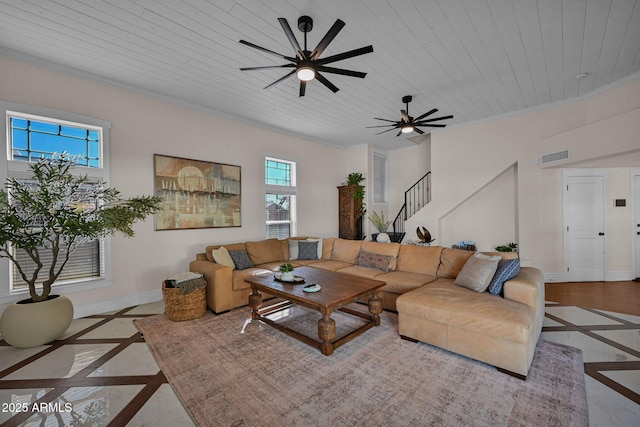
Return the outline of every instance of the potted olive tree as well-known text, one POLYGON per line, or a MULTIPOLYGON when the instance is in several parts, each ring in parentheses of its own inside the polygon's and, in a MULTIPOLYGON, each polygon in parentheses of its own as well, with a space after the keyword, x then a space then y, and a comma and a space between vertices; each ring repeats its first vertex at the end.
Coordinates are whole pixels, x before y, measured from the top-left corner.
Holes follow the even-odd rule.
POLYGON ((64 333, 73 318, 73 308, 69 299, 61 295, 51 295, 51 287, 60 276, 74 251, 83 243, 119 232, 129 237, 135 235, 131 225, 159 209, 159 198, 148 196, 123 199, 118 191, 100 184, 91 183, 86 176, 73 175, 70 170, 74 165, 74 159, 62 155, 31 164, 32 179, 8 178, 5 191, 0 189, 0 257, 9 259, 29 288, 30 298, 8 305, 0 319, 0 332, 4 340, 15 347, 33 347, 52 341, 64 333), (28 257, 17 258, 17 251, 24 251, 28 257))

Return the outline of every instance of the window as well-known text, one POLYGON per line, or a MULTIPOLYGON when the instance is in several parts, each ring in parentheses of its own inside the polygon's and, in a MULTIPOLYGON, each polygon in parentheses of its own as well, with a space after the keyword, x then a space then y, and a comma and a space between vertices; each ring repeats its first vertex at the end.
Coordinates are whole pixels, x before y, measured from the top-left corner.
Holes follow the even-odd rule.
POLYGON ((387 203, 387 157, 382 154, 373 152, 373 183, 374 203, 387 203))
MULTIPOLYGON (((108 131, 111 125, 107 122, 50 109, 0 102, 0 106, 6 117, 4 124, 6 128, 2 133, 7 136, 6 162, 0 162, 0 176, 29 180, 29 163, 58 154, 66 153, 74 158, 78 167, 74 168, 74 173, 88 176, 91 182, 109 181, 108 158, 108 131)), ((60 286, 83 283, 82 289, 98 286, 104 286, 105 280, 110 278, 109 238, 80 243, 54 286, 60 286), (95 280, 103 280, 102 285, 95 284, 95 280), (88 282, 93 282, 95 286, 90 286, 88 282)), ((14 265, 4 258, 0 268, 0 277, 9 277, 8 286, 0 287, 0 303, 3 296, 27 291, 27 286, 14 265)), ((15 255, 18 259, 26 260, 27 254, 19 250, 15 255)), ((31 265, 26 270, 28 275, 36 265, 31 265)), ((95 202, 87 199, 86 203, 95 202)))
POLYGON ((8 113, 11 147, 11 160, 32 162, 44 158, 50 158, 56 153, 67 153, 77 159, 79 165, 88 167, 97 168, 101 167, 100 147, 101 143, 101 129, 96 127, 60 121, 12 112, 8 113))
POLYGON ((266 157, 265 162, 265 210, 266 238, 275 238, 282 239, 296 235, 296 162, 266 157))

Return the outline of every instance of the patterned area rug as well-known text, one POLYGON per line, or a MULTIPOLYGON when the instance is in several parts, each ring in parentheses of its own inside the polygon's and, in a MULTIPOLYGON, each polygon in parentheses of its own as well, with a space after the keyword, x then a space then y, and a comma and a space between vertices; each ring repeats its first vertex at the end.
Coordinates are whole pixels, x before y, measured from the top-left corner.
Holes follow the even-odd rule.
MULTIPOLYGON (((424 344, 401 340, 397 332, 397 314, 383 312, 382 323, 335 350, 332 356, 324 356, 317 350, 261 322, 251 322, 249 308, 243 308, 217 316, 209 312, 202 318, 184 322, 171 322, 163 314, 135 321, 163 372, 198 426, 260 426, 267 425, 310 426, 587 426, 588 420, 582 353, 577 349, 540 340, 527 380, 522 381, 499 372, 491 366, 424 344)), ((280 320, 315 331, 318 313, 295 307, 280 320)), ((347 324, 352 316, 341 314, 334 316, 338 325, 347 324)))

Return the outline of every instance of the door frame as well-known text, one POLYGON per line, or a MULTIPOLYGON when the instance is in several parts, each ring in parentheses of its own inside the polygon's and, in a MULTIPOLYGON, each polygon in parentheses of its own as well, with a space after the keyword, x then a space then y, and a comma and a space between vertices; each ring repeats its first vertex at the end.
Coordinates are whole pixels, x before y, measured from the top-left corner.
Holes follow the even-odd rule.
POLYGON ((640 277, 640 270, 636 263, 636 255, 637 251, 640 251, 640 247, 637 247, 635 234, 637 230, 635 218, 636 210, 640 209, 640 205, 637 204, 635 198, 636 191, 635 176, 640 176, 640 168, 630 168, 630 184, 631 192, 629 198, 630 216, 631 250, 632 275, 631 280, 640 277))
POLYGON ((565 207, 566 200, 565 196, 565 188, 567 185, 567 177, 578 177, 582 176, 591 177, 602 177, 603 181, 603 222, 604 242, 603 246, 604 250, 603 258, 604 280, 607 281, 608 271, 608 251, 607 247, 608 239, 608 211, 607 207, 608 193, 607 179, 608 173, 607 169, 585 168, 577 168, 575 169, 564 169, 562 172, 562 189, 563 223, 562 227, 563 243, 563 274, 565 277, 565 282, 569 280, 571 276, 567 271, 567 254, 568 246, 566 241, 567 233, 565 232, 567 225, 567 215, 565 207))

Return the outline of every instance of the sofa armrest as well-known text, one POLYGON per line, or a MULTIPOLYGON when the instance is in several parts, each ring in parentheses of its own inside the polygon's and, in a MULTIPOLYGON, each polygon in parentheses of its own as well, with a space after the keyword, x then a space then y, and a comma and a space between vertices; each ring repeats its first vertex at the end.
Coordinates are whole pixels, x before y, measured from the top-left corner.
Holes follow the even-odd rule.
POLYGON ((219 313, 234 308, 232 295, 233 271, 231 268, 207 260, 197 259, 190 263, 189 267, 191 272, 202 273, 207 283, 206 290, 207 305, 214 312, 219 313))
POLYGON ((541 309, 544 313, 545 290, 544 285, 544 277, 542 273, 539 269, 531 267, 522 267, 519 272, 514 278, 507 281, 504 285, 504 295, 505 299, 516 301, 527 305, 533 308, 537 311, 541 309))

